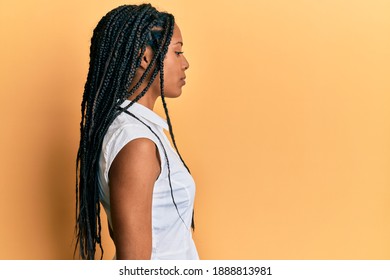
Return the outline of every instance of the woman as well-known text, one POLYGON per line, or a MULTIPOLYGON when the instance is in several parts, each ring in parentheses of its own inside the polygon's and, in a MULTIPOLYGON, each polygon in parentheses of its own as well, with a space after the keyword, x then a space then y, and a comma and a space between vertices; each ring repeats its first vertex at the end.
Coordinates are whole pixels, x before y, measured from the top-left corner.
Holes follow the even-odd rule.
POLYGON ((108 218, 110 234, 115 244, 117 259, 199 259, 192 237, 193 219, 193 205, 195 190, 195 184, 177 148, 166 104, 165 97, 175 98, 181 95, 182 88, 185 84, 185 71, 190 67, 182 51, 183 42, 180 30, 171 14, 158 11, 149 4, 121 6, 111 11, 101 19, 94 31, 90 51, 90 65, 82 102, 81 139, 77 157, 76 208, 77 222, 76 226, 77 238, 81 259, 94 259, 98 243, 103 254, 101 239, 100 201, 104 207, 108 218), (166 116, 166 121, 152 111, 157 97, 161 97, 166 116), (169 130, 173 145, 173 149, 162 129, 169 130))

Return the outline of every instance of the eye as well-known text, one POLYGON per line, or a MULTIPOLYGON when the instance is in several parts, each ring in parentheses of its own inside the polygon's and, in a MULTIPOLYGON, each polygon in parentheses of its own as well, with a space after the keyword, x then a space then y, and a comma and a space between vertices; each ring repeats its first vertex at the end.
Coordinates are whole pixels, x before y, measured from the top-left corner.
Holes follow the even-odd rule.
POLYGON ((182 52, 175 52, 177 56, 178 56, 184 53, 185 52, 180 51, 182 52))

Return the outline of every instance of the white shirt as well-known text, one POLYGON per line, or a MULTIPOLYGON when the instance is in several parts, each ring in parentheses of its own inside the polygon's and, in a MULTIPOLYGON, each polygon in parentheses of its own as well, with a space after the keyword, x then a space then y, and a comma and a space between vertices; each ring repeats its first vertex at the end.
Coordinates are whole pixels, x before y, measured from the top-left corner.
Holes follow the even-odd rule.
MULTIPOLYGON (((152 205, 152 252, 151 259, 199 259, 197 251, 192 237, 191 228, 191 224, 195 192, 195 184, 193 179, 183 164, 164 133, 162 129, 168 130, 168 126, 165 120, 146 107, 138 103, 135 103, 127 110, 146 123, 144 124, 132 116, 124 112, 117 117, 110 126, 103 140, 102 151, 100 157, 99 181, 100 185, 100 200, 106 212, 110 226, 112 227, 110 208, 110 194, 108 173, 111 165, 114 159, 121 149, 129 142, 138 138, 147 138, 153 141, 156 145, 159 151, 161 166, 161 172, 154 185, 152 205), (169 163, 171 183, 174 199, 178 209, 177 211, 172 199, 168 178, 168 171, 165 153, 163 148, 158 138, 145 124, 151 128, 159 137, 164 147, 168 157, 169 163)), ((120 106, 124 107, 131 102, 127 100, 120 106)))

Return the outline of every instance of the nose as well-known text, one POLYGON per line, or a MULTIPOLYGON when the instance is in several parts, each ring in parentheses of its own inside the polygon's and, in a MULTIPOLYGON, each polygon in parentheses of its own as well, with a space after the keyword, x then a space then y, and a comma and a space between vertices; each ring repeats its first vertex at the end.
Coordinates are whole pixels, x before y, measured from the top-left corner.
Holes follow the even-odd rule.
POLYGON ((183 56, 184 60, 183 64, 184 70, 187 70, 189 68, 189 64, 188 61, 185 56, 183 56))

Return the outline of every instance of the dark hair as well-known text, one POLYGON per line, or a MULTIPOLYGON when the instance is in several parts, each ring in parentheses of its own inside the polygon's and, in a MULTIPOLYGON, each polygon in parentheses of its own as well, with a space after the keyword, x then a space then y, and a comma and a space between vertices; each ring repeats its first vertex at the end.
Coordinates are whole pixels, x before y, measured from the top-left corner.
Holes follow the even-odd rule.
MULTIPOLYGON (((80 140, 76 163, 76 242, 75 251, 78 245, 81 259, 95 259, 96 244, 99 244, 102 259, 104 251, 102 246, 98 173, 99 169, 99 160, 103 139, 112 121, 146 93, 158 74, 160 74, 160 82, 161 96, 173 144, 184 165, 188 169, 178 151, 173 132, 164 95, 164 81, 163 62, 172 37, 174 26, 174 18, 171 14, 158 11, 148 3, 140 5, 125 5, 117 7, 106 14, 99 22, 94 30, 91 41, 89 70, 85 86, 81 108, 80 140), (140 65, 146 46, 150 46, 154 54, 151 62, 138 82, 130 89, 137 69, 140 65), (119 106, 138 89, 155 66, 147 85, 125 109, 119 106)), ((171 186, 171 191, 173 202, 177 210, 173 195, 171 186)), ((194 228, 193 218, 191 227, 194 228)))

